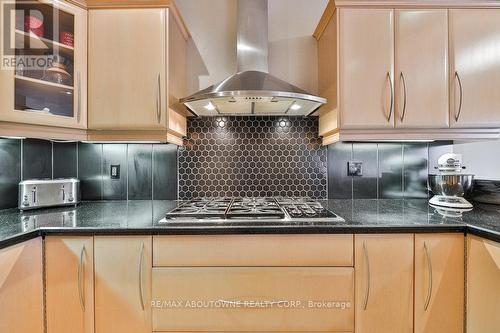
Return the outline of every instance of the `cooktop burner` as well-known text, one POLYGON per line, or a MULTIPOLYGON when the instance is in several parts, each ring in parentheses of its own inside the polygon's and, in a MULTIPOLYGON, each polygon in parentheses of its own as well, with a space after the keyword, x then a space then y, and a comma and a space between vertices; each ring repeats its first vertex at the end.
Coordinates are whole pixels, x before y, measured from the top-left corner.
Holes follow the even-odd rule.
POLYGON ((210 199, 202 198, 200 199, 195 199, 184 202, 181 203, 178 207, 167 213, 167 218, 186 218, 221 219, 225 218, 225 214, 233 199, 227 198, 220 198, 210 199))
POLYGON ((275 221, 273 220, 304 221, 314 219, 314 221, 343 221, 343 219, 324 207, 320 202, 310 198, 301 198, 279 197, 273 198, 267 197, 247 198, 203 198, 180 202, 178 206, 166 214, 166 219, 162 222, 167 222, 177 220, 183 221, 190 220, 228 220, 237 221, 256 220, 275 221))
POLYGON ((237 198, 233 200, 232 204, 226 214, 226 218, 230 219, 241 218, 251 219, 256 218, 282 219, 285 217, 285 213, 283 211, 279 206, 275 199, 271 198, 237 198))

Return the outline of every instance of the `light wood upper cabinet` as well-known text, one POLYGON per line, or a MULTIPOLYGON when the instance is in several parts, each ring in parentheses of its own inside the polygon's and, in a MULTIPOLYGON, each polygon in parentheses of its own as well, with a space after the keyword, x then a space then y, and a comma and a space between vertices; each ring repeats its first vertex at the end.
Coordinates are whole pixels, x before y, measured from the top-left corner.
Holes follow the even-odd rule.
POLYGON ((14 22, 9 23, 4 21, 4 17, 0 18, 1 31, 2 35, 10 32, 11 37, 15 43, 17 64, 16 68, 0 70, 0 122, 7 122, 36 125, 82 129, 87 128, 87 10, 63 1, 47 1, 16 2, 16 15, 21 15, 20 22, 24 22, 23 16, 32 11, 40 14, 44 21, 45 28, 43 32, 37 31, 38 35, 33 32, 25 31, 24 24, 18 25, 14 22), (72 34, 73 41, 63 40, 61 34, 72 34), (33 66, 35 62, 39 67, 33 66))
POLYGON ((366 128, 368 126, 372 128, 392 128, 394 124, 393 112, 391 110, 390 95, 393 88, 394 48, 394 11, 390 9, 349 9, 341 8, 339 16, 339 41, 340 127, 344 129, 366 128))
POLYGON ((42 240, 41 237, 0 250, 0 332, 17 333, 44 333, 43 307, 43 279, 42 256, 42 240))
POLYGON ((93 237, 46 237, 45 242, 46 297, 46 311, 47 333, 94 333, 94 292, 93 237))
POLYGON ((450 27, 450 92, 451 108, 450 115, 452 127, 500 127, 500 96, 499 92, 500 80, 500 9, 450 9, 449 13, 450 27))
POLYGON ((355 235, 355 288, 356 292, 355 301, 355 325, 357 333, 367 332, 372 333, 396 333, 413 332, 413 258, 414 240, 412 234, 386 234, 382 235, 355 235))
POLYGON ((469 333, 493 333, 500 332, 500 317, 498 312, 500 308, 500 244, 474 236, 467 235, 467 327, 466 331, 469 333))
MULTIPOLYGON (((187 95, 187 41, 189 35, 183 26, 177 12, 170 8, 130 8, 126 9, 96 9, 89 12, 89 130, 105 130, 115 132, 109 138, 127 139, 127 134, 117 136, 116 132, 135 131, 134 136, 128 135, 132 138, 148 139, 148 131, 155 131, 149 138, 157 140, 158 133, 171 143, 182 144, 182 137, 187 134, 186 109, 178 103, 179 99, 187 95)), ((108 136, 91 132, 90 139, 106 140, 108 136)))
POLYGON ((396 112, 396 127, 409 128, 445 128, 449 126, 448 117, 449 113, 448 98, 448 22, 446 9, 437 9, 433 10, 395 10, 395 17, 396 26, 395 31, 395 62, 396 68, 395 72, 396 112))
POLYGON ((165 113, 166 107, 166 47, 167 21, 165 8, 152 8, 148 9, 121 9, 89 10, 89 128, 102 130, 135 129, 133 130, 163 129, 167 126, 165 113))
POLYGON ((150 236, 137 236, 103 237, 94 237, 95 297, 95 333, 151 333, 151 281, 152 259, 151 249, 152 241, 150 236))
POLYGON ((415 333, 439 333, 443 332, 452 333, 462 333, 464 320, 464 245, 464 234, 415 234, 415 333))

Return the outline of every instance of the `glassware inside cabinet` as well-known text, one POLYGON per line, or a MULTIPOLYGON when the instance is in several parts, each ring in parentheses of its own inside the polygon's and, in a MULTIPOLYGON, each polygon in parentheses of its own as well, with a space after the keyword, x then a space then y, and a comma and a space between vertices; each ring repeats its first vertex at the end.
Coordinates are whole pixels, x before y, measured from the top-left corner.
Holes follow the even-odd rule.
POLYGON ((75 19, 73 15, 60 9, 55 5, 33 1, 16 1, 15 33, 16 53, 15 88, 15 110, 50 115, 69 117, 74 117, 74 109, 75 77, 73 68, 74 58, 74 43, 75 19))

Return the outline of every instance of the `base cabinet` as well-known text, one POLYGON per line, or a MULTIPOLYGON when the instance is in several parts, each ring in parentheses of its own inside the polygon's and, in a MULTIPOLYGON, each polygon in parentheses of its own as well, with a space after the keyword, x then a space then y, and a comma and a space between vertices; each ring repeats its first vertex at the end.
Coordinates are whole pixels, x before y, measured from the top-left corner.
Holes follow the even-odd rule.
POLYGON ((500 332, 500 318, 499 314, 500 304, 500 243, 487 240, 474 236, 467 236, 467 326, 466 333, 493 333, 500 332))
POLYGON ((373 333, 393 333, 413 332, 413 273, 414 239, 412 234, 386 234, 382 235, 355 235, 355 284, 356 292, 355 303, 356 333, 362 333, 366 332, 373 333))
POLYGON ((465 270, 464 259, 464 234, 415 234, 415 333, 438 333, 442 332, 453 333, 462 333, 464 329, 464 274, 465 270))
POLYGON ((179 267, 175 268, 153 268, 153 330, 165 332, 179 331, 232 332, 238 331, 255 332, 346 332, 353 330, 354 316, 353 302, 354 288, 353 278, 354 272, 353 267, 218 267, 192 268, 179 267))
POLYGON ((95 296, 95 333, 151 333, 151 277, 152 257, 151 253, 152 241, 151 236, 132 236, 108 237, 100 236, 94 238, 95 296))
POLYGON ((45 242, 46 302, 46 311, 47 333, 94 333, 94 300, 93 237, 46 237, 45 242))
POLYGON ((0 250, 0 332, 11 333, 44 333, 43 299, 42 238, 37 238, 32 240, 22 243, 0 250))

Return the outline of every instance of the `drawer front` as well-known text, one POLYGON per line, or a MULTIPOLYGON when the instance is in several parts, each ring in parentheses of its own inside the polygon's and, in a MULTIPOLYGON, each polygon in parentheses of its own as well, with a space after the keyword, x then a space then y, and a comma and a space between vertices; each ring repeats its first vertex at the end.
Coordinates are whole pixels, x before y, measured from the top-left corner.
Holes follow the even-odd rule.
POLYGON ((240 332, 346 332, 353 331, 354 323, 354 272, 354 268, 304 267, 292 267, 280 268, 276 267, 192 268, 153 268, 153 299, 153 330, 159 332, 240 332))
POLYGON ((348 267, 353 266, 353 235, 345 234, 305 235, 214 235, 192 236, 155 236, 153 240, 153 265, 157 267, 208 266, 333 266, 341 266, 348 267))

